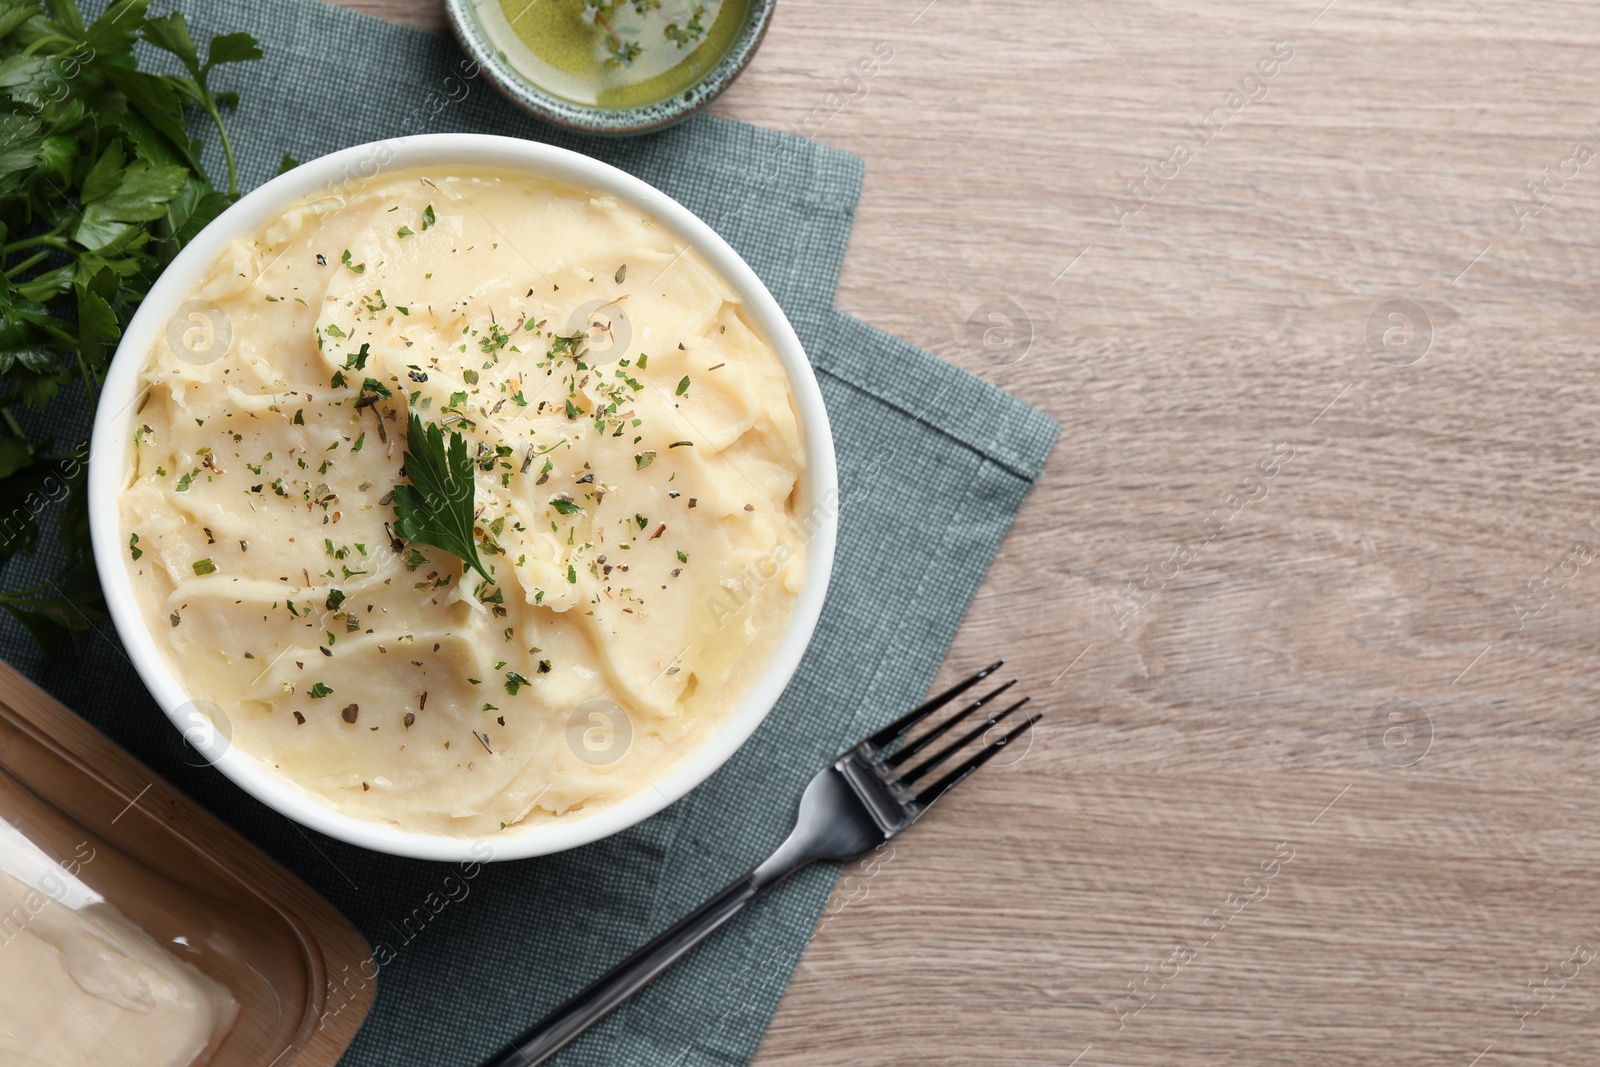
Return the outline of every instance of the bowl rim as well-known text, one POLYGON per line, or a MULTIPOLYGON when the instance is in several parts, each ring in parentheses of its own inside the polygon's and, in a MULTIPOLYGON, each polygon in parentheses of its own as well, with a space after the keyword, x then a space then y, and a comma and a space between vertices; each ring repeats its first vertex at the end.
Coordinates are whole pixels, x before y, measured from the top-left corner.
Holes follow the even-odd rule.
POLYGON ((295 821, 332 837, 384 853, 420 859, 463 862, 540 856, 588 844, 640 823, 685 796, 719 769, 765 720, 795 672, 815 630, 831 576, 837 534, 838 480, 831 431, 816 376, 792 325, 756 273, 710 226, 664 192, 609 164, 553 145, 496 135, 454 133, 418 135, 357 145, 309 161, 251 191, 215 219, 180 252, 153 285, 123 335, 105 378, 93 423, 88 475, 92 551, 112 621, 136 672, 178 730, 194 728, 188 695, 158 648, 137 604, 128 560, 123 558, 120 506, 141 367, 166 324, 232 240, 254 233, 298 200, 394 172, 428 166, 511 169, 605 193, 649 215, 700 252, 738 295, 783 365, 800 425, 805 461, 801 496, 815 521, 803 585, 767 666, 721 723, 664 777, 593 813, 478 838, 422 833, 349 816, 232 744, 209 762, 250 795, 295 821))
POLYGON ((697 81, 667 97, 653 103, 623 108, 605 108, 574 102, 543 89, 515 67, 490 37, 475 10, 484 0, 444 0, 453 35, 475 66, 485 72, 491 84, 507 99, 532 114, 559 127, 594 136, 623 137, 654 132, 676 124, 714 101, 743 73, 764 41, 777 0, 751 0, 745 24, 727 53, 697 81))

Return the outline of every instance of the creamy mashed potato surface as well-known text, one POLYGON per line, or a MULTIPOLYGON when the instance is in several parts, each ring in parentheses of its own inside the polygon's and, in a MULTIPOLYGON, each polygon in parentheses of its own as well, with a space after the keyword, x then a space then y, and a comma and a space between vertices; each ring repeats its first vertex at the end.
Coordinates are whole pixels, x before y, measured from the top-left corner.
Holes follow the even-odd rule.
POLYGON ((170 666, 230 743, 348 814, 417 831, 476 836, 597 807, 647 788, 724 718, 770 657, 802 582, 807 529, 797 521, 803 443, 783 367, 728 284, 674 234, 609 197, 510 173, 434 170, 381 177, 356 190, 301 204, 224 252, 148 357, 121 509, 128 565, 148 623, 170 666), (437 526, 468 530, 491 581, 397 520, 395 487, 411 485, 405 463, 409 415, 463 438, 472 499, 438 510, 437 526))

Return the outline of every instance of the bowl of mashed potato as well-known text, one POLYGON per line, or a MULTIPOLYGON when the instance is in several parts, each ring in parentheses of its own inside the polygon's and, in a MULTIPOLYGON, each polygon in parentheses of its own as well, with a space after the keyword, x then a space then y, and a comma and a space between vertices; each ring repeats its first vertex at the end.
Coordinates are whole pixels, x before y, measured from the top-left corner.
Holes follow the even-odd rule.
POLYGON ((244 197, 195 238, 153 287, 119 345, 96 413, 89 474, 94 552, 111 616, 139 675, 191 747, 259 800, 328 835, 392 854, 443 860, 526 857, 576 847, 635 824, 686 794, 724 763, 769 713, 797 667, 821 611, 834 549, 838 490, 831 436, 819 389, 793 328, 752 270, 707 224, 649 184, 583 155, 516 139, 445 133, 358 146, 299 166, 244 197))

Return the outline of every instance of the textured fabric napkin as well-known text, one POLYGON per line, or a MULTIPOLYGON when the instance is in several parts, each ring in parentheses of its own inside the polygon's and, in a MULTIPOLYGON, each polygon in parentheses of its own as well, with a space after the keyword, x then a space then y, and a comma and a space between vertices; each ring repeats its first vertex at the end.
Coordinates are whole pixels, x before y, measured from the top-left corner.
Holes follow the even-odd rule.
MULTIPOLYGON (((1057 425, 1033 409, 922 352, 831 309, 861 182, 862 160, 801 138, 705 116, 648 138, 607 142, 572 137, 542 125, 505 103, 450 43, 310 0, 182 0, 198 40, 242 28, 262 40, 267 60, 223 71, 244 102, 229 124, 247 189, 272 176, 285 152, 302 160, 362 141, 427 132, 490 132, 550 141, 606 159, 667 191, 713 225, 752 264, 794 323, 819 373, 841 463, 840 539, 830 595, 814 640, 794 681, 757 735, 706 785, 638 828, 554 858, 486 865, 469 881, 444 882, 457 868, 388 857, 323 838, 258 805, 189 751, 144 692, 108 626, 79 653, 42 661, 19 626, 0 616, 0 654, 290 867, 350 916, 378 951, 377 1005, 344 1061, 352 1067, 454 1067, 473 1064, 765 855, 786 832, 802 785, 829 757, 923 696, 999 543, 1053 443, 1057 425)), ((795 878, 562 1054, 558 1064, 742 1064, 752 1057, 831 891, 836 871, 825 865, 795 878)), ((53 572, 57 562, 46 555, 10 563, 0 588, 20 589, 53 572)), ((82 412, 57 419, 60 440, 83 430, 82 412)))

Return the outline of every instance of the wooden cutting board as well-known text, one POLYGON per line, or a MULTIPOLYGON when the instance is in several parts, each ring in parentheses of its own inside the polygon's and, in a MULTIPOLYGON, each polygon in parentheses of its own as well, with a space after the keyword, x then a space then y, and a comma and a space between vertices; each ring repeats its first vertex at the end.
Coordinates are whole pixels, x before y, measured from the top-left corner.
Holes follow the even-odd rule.
POLYGON ((293 875, 10 667, 0 662, 0 816, 59 863, 77 857, 70 871, 166 948, 228 988, 241 1007, 234 1026, 206 1063, 208 1067, 332 1067, 352 1040, 373 1001, 377 968, 361 935, 341 914, 293 875))

